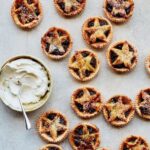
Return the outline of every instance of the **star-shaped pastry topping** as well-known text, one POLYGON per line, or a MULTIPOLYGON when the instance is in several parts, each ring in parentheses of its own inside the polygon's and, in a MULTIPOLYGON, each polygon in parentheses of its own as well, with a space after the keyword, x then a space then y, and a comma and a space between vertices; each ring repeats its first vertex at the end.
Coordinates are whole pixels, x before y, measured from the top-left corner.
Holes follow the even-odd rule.
POLYGON ((123 64, 126 66, 124 67, 130 68, 132 64, 132 62, 131 62, 134 57, 134 52, 132 51, 130 51, 129 45, 127 41, 123 43, 122 49, 114 48, 115 47, 111 48, 111 52, 112 51, 118 56, 114 62, 111 64, 116 65, 123 64))
POLYGON ((139 137, 135 137, 135 141, 134 142, 130 141, 132 142, 127 141, 126 143, 128 148, 131 148, 133 150, 147 150, 147 144, 139 137))
POLYGON ((90 40, 92 43, 96 43, 98 38, 100 40, 103 42, 107 42, 107 39, 106 32, 111 30, 111 26, 108 24, 107 23, 103 25, 100 24, 100 19, 99 18, 95 18, 94 23, 95 24, 91 27, 87 27, 86 26, 85 31, 90 34, 90 40))
POLYGON ((49 134, 53 140, 56 140, 57 139, 59 135, 58 136, 58 131, 63 131, 67 130, 67 129, 66 125, 61 124, 60 122, 60 118, 57 116, 53 119, 55 120, 49 120, 49 119, 45 117, 41 120, 43 120, 43 126, 41 132, 41 133, 45 133, 43 134, 48 133, 49 133, 49 134))
POLYGON ((49 37, 47 36, 45 40, 45 41, 50 44, 49 48, 47 49, 48 53, 52 53, 57 50, 61 53, 65 53, 66 51, 64 47, 62 46, 62 42, 66 40, 67 38, 67 36, 65 35, 60 36, 57 31, 58 30, 54 30, 53 34, 54 35, 49 37))
POLYGON ((92 95, 90 93, 88 89, 86 88, 84 88, 83 90, 83 94, 84 93, 82 97, 74 99, 74 100, 83 106, 83 110, 85 111, 91 108, 92 108, 96 109, 100 107, 101 103, 100 98, 98 93, 96 93, 92 95))
POLYGON ((88 69, 89 73, 90 73, 94 72, 96 68, 93 67, 90 62, 91 62, 92 58, 94 57, 92 53, 89 53, 89 55, 84 57, 81 52, 76 52, 75 57, 76 60, 70 64, 69 63, 69 68, 73 69, 74 70, 78 70, 80 78, 83 79, 85 76, 86 78, 86 72, 88 69))
POLYGON ((116 119, 118 119, 122 121, 127 122, 127 117, 125 116, 125 112, 126 112, 131 109, 131 105, 127 104, 123 104, 122 99, 122 97, 119 97, 118 100, 119 101, 115 103, 111 102, 106 104, 105 106, 108 110, 110 112, 109 116, 110 114, 108 121, 111 122, 116 121, 116 119))
POLYGON ((72 7, 76 7, 76 9, 78 9, 80 5, 80 3, 76 0, 64 0, 65 6, 65 8, 66 12, 70 12, 72 7))
POLYGON ((92 150, 96 149, 99 144, 97 143, 99 139, 98 140, 99 136, 99 132, 97 128, 95 127, 90 126, 85 124, 83 124, 80 129, 76 129, 81 131, 79 132, 82 134, 78 134, 76 133, 77 131, 74 132, 73 135, 72 135, 75 141, 78 141, 79 145, 78 144, 78 149, 83 148, 81 149, 85 149, 87 148, 92 150))
POLYGON ((121 0, 107 0, 107 1, 113 8, 111 12, 112 15, 118 15, 118 14, 123 17, 125 17, 127 15, 129 14, 127 13, 130 13, 125 10, 131 6, 131 3, 129 1, 121 0))

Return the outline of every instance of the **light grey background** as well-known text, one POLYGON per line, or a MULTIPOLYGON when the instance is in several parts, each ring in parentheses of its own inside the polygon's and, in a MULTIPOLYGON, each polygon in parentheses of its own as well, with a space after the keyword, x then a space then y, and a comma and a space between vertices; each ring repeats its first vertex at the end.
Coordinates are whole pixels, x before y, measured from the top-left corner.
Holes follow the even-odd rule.
MULTIPOLYGON (((102 10, 103 0, 87 0, 87 4, 85 10, 82 15, 72 19, 66 19, 58 15, 53 4, 53 0, 41 0, 43 6, 44 14, 43 20, 39 26, 31 31, 23 31, 14 24, 10 15, 10 11, 12 0, 0 0, 0 65, 2 65, 7 59, 16 55, 20 55, 24 54, 31 55, 38 58, 46 63, 51 71, 54 82, 54 85, 51 97, 44 107, 34 112, 29 114, 33 127, 32 131, 25 131, 24 122, 22 115, 9 109, 0 101, 0 150, 37 150, 46 143, 39 137, 36 129, 35 128, 35 122, 40 114, 52 108, 61 111, 68 117, 70 124, 70 128, 72 128, 78 123, 83 121, 76 116, 70 107, 70 96, 75 89, 83 85, 89 85, 94 86, 101 91, 106 100, 115 94, 126 94, 134 100, 136 95, 140 89, 149 87, 150 78, 146 72, 144 66, 144 60, 147 55, 150 54, 150 6, 149 0, 135 0, 135 8, 134 15, 127 24, 117 25, 113 24, 114 36, 113 41, 125 39, 129 40, 138 49, 139 55, 139 59, 138 64, 134 71, 128 74, 119 75, 111 71, 107 64, 105 56, 105 49, 96 52, 101 60, 101 68, 98 76, 91 81, 83 84, 76 81, 72 78, 68 71, 67 65, 69 56, 63 60, 58 62, 50 60, 41 52, 40 42, 41 36, 52 26, 58 26, 67 29, 72 35, 74 44, 71 54, 73 54, 75 50, 88 47, 83 40, 81 34, 81 27, 86 18, 93 16, 103 16, 103 8, 102 10)), ((141 119, 136 115, 129 125, 119 129, 118 128, 114 128, 107 124, 104 119, 102 113, 99 116, 93 119, 89 120, 89 122, 94 123, 100 128, 101 134, 101 146, 107 147, 112 150, 117 150, 122 140, 127 136, 131 134, 140 135, 146 138, 150 143, 150 127, 149 122, 141 119)), ((61 144, 64 150, 72 150, 67 139, 61 144)))

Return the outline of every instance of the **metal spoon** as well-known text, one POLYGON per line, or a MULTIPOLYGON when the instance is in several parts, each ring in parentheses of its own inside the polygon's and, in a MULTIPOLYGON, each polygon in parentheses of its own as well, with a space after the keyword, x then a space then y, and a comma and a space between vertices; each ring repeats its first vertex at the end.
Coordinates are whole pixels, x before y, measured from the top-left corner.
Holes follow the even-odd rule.
POLYGON ((18 81, 18 85, 20 85, 20 88, 19 93, 15 93, 13 90, 13 95, 17 96, 18 99, 21 107, 21 111, 22 110, 25 121, 26 128, 27 130, 31 129, 31 124, 29 119, 27 115, 21 100, 20 95, 21 90, 23 85, 22 84, 22 83, 18 81))
POLYGON ((17 96, 19 100, 20 105, 25 119, 26 128, 27 130, 31 129, 31 124, 29 119, 23 106, 22 102, 20 98, 20 94, 19 96, 17 96))

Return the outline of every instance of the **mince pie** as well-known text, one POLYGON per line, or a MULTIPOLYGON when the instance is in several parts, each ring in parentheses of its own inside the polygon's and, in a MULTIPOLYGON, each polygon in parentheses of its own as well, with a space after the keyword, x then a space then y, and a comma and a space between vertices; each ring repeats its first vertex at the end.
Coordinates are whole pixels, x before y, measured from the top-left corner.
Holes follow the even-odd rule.
POLYGON ((146 58, 145 65, 145 66, 149 74, 150 74, 150 55, 146 58))
POLYGON ((143 118, 148 119, 150 120, 150 88, 146 88, 148 89, 141 90, 137 96, 136 99, 136 110, 139 116, 143 118))
POLYGON ((100 93, 94 88, 90 87, 82 87, 84 88, 80 88, 75 91, 74 92, 72 95, 72 101, 71 105, 73 109, 77 114, 79 116, 86 119, 87 117, 87 119, 95 116, 100 113, 100 112, 102 108, 102 97, 100 93))
POLYGON ((100 62, 99 62, 97 54, 92 52, 93 51, 87 50, 79 50, 81 51, 76 51, 76 53, 70 58, 69 63, 69 70, 73 77, 77 79, 78 80, 82 81, 86 81, 90 80, 95 77, 99 70, 100 66, 100 62))
POLYGON ((129 42, 125 41, 119 41, 121 42, 116 42, 116 43, 110 46, 106 54, 108 63, 110 67, 114 70, 118 72, 128 72, 130 71, 136 66, 137 62, 137 51, 129 42))
POLYGON ((68 122, 65 116, 63 115, 59 112, 54 111, 51 111, 47 112, 41 115, 37 122, 37 125, 38 131, 41 137, 48 142, 52 143, 56 143, 60 142, 66 138, 68 134, 68 122))
POLYGON ((30 29, 38 25, 41 20, 43 15, 42 8, 41 4, 39 0, 14 0, 11 11, 11 14, 14 21, 19 27, 26 29, 30 29))
POLYGON ((49 29, 44 35, 41 40, 42 48, 44 52, 49 58, 56 59, 61 59, 67 56, 71 50, 72 46, 72 39, 69 33, 65 30, 60 28, 54 27, 53 27, 49 29))
POLYGON ((84 39, 87 43, 89 45, 94 48, 98 49, 102 48, 108 44, 112 38, 112 26, 110 22, 106 19, 102 17, 93 17, 88 19, 87 19, 83 25, 82 30, 82 34, 84 39))
POLYGON ((59 146, 54 144, 49 144, 47 145, 42 147, 40 150, 61 150, 63 149, 59 146))
POLYGON ((146 140, 139 136, 132 136, 134 135, 127 137, 122 143, 120 147, 120 150, 150 150, 150 148, 146 140))
POLYGON ((54 3, 56 8, 60 14, 66 17, 72 17, 77 15, 81 13, 84 9, 86 4, 86 0, 54 0, 54 3))
POLYGON ((134 1, 132 0, 104 0, 104 11, 107 17, 112 21, 117 23, 121 23, 126 21, 133 15, 134 5, 134 1))
POLYGON ((103 113, 106 120, 108 122, 112 125, 115 126, 123 126, 129 123, 133 117, 135 112, 134 106, 133 105, 131 99, 126 96, 121 95, 117 95, 109 99, 107 103, 104 105, 103 109, 103 113))
POLYGON ((88 123, 82 123, 77 126, 70 132, 69 137, 69 141, 71 145, 74 150, 96 150, 98 147, 100 143, 99 135, 100 136, 99 130, 95 125, 88 123))

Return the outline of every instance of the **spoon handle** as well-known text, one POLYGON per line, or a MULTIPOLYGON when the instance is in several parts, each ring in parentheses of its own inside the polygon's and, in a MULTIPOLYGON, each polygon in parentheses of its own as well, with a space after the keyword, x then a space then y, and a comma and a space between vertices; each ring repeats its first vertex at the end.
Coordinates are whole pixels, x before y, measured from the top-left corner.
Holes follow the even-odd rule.
POLYGON ((22 111, 25 119, 26 128, 27 130, 31 129, 31 124, 29 119, 26 113, 22 103, 19 96, 18 97, 22 111))

